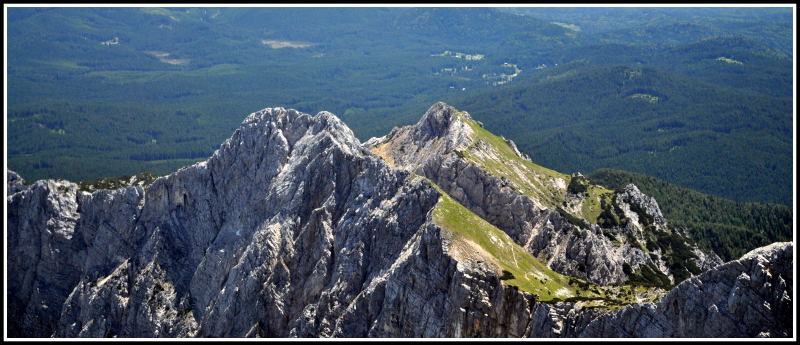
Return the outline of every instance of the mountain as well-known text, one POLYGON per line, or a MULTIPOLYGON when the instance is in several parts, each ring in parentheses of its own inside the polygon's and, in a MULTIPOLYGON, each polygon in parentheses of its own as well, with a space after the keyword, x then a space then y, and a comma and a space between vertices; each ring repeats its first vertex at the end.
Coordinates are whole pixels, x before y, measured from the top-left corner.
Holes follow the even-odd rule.
POLYGON ((781 52, 753 40, 735 36, 721 36, 710 37, 684 44, 661 47, 649 47, 628 42, 593 44, 562 49, 552 54, 554 60, 569 62, 535 71, 529 79, 541 79, 601 66, 625 65, 640 68, 649 68, 680 75, 722 88, 732 88, 751 93, 755 92, 774 97, 791 97, 793 76, 791 67, 792 59, 781 52))
POLYGON ((612 334, 622 335, 629 337, 712 337, 791 337, 793 306, 792 298, 784 287, 793 284, 791 273, 785 276, 774 272, 793 272, 793 242, 781 242, 753 250, 739 259, 722 265, 678 286, 656 304, 646 304, 627 307, 614 314, 604 314, 592 322, 582 331, 581 336, 597 337, 612 334), (752 300, 758 304, 749 304, 752 300))
POLYGON ((494 52, 486 58, 499 63, 506 61, 515 61, 536 56, 543 56, 555 49, 586 43, 583 36, 567 28, 540 20, 534 17, 511 14, 495 8, 457 8, 411 8, 399 14, 392 24, 398 33, 413 33, 428 40, 432 38, 459 49, 479 48, 483 51, 494 52))
POLYGON ((667 287, 720 262, 716 255, 704 253, 691 245, 686 238, 668 227, 656 202, 631 185, 620 191, 613 191, 589 184, 585 177, 578 174, 570 176, 539 166, 520 153, 513 142, 491 134, 467 114, 440 102, 434 105, 417 124, 395 129, 386 136, 369 140, 365 145, 384 158, 391 165, 429 178, 458 202, 499 228, 505 230, 516 243, 560 273, 576 276, 598 284, 621 284, 649 271, 660 277, 645 282, 656 286, 667 287), (641 272, 625 272, 632 268, 643 267, 641 272))
POLYGON ((362 144, 344 123, 328 111, 311 116, 291 109, 269 108, 250 114, 210 158, 153 180, 131 176, 125 188, 92 190, 110 181, 79 185, 65 180, 40 180, 28 185, 16 172, 7 172, 8 300, 9 336, 14 337, 514 337, 639 336, 791 336, 787 315, 791 313, 793 244, 780 242, 723 265, 713 253, 703 252, 663 218, 656 201, 631 184, 616 192, 598 187, 579 174, 565 175, 536 165, 518 151, 513 143, 486 131, 467 113, 438 102, 416 123, 362 144), (659 322, 632 334, 631 324, 644 315, 659 322), (702 328, 689 321, 711 315, 702 328), (683 296, 694 296, 691 304, 675 303, 683 296), (713 295, 705 299, 697 290, 713 295))
POLYGON ((483 91, 472 96, 455 98, 451 102, 473 114, 477 120, 483 121, 488 129, 514 139, 521 149, 542 164, 561 171, 593 171, 600 168, 611 168, 643 173, 702 192, 740 201, 780 203, 790 205, 792 198, 792 170, 791 99, 723 87, 680 75, 643 67, 605 66, 570 70, 541 81, 515 85, 505 89, 483 91))

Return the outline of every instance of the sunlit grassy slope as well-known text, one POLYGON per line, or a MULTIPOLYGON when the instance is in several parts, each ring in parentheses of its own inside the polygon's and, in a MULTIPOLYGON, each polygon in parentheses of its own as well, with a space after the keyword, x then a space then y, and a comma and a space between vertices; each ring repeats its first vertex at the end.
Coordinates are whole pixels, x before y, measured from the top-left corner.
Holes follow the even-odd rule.
POLYGON ((460 121, 465 121, 472 128, 474 135, 473 145, 461 153, 465 158, 485 171, 499 177, 505 177, 511 181, 519 192, 541 201, 550 207, 555 207, 564 201, 564 192, 557 186, 566 186, 570 176, 543 167, 521 158, 516 155, 512 147, 502 138, 494 135, 480 126, 476 121, 461 116, 460 121))
MULTIPOLYGON (((511 181, 517 191, 536 200, 541 201, 544 206, 551 208, 559 208, 565 200, 566 188, 571 178, 569 175, 544 167, 518 156, 508 142, 501 137, 495 135, 482 127, 475 121, 466 117, 459 117, 459 120, 466 122, 472 128, 474 135, 474 142, 468 149, 458 153, 488 173, 498 177, 504 177, 511 181)), ((580 208, 580 212, 575 215, 595 224, 601 211, 601 196, 610 195, 613 191, 600 186, 590 185, 580 208)))
POLYGON ((581 207, 581 216, 588 221, 596 225, 599 216, 602 211, 601 199, 605 197, 609 197, 613 195, 614 191, 597 185, 590 185, 587 190, 587 193, 581 207))
POLYGON ((547 301, 556 297, 565 298, 576 296, 578 292, 574 287, 569 286, 569 279, 553 271, 533 257, 522 248, 511 240, 508 235, 473 213, 450 197, 440 189, 442 195, 434 210, 434 221, 443 228, 452 232, 455 241, 471 241, 481 247, 490 255, 490 259, 504 270, 512 274, 513 278, 504 281, 508 284, 516 286, 523 290, 539 296, 541 300, 547 301))
POLYGON ((433 212, 434 222, 450 234, 455 246, 463 245, 462 248, 474 248, 482 258, 499 267, 501 279, 505 284, 515 286, 521 290, 536 295, 539 301, 552 302, 564 300, 580 301, 585 307, 595 307, 614 308, 624 305, 641 301, 641 295, 653 294, 644 287, 624 286, 599 286, 574 277, 565 276, 550 269, 517 244, 505 233, 472 212, 454 200, 434 183, 425 179, 440 192, 441 196, 433 212))
POLYGON ((515 286, 523 290, 539 296, 540 300, 547 301, 556 298, 562 299, 576 296, 581 293, 569 284, 569 278, 553 271, 533 257, 517 244, 505 233, 478 216, 454 200, 437 186, 430 182, 442 195, 434 210, 434 221, 444 229, 452 233, 454 241, 472 241, 489 254, 489 258, 504 271, 510 272, 513 278, 504 280, 507 284, 515 286))

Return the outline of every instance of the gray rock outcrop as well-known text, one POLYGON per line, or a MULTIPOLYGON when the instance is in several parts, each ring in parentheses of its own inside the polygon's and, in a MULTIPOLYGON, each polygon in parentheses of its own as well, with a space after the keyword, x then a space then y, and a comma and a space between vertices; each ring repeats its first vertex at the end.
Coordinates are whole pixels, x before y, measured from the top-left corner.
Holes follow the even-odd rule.
POLYGON ((738 260, 732 261, 681 283, 656 304, 651 303, 627 306, 616 313, 602 315, 593 321, 579 334, 583 337, 603 337, 612 336, 635 337, 687 337, 710 338, 755 337, 792 337, 793 293, 793 242, 783 242, 770 245, 753 250, 738 260))
POLYGON ((7 173, 7 196, 14 194, 28 187, 24 183, 24 179, 22 179, 20 175, 13 171, 8 170, 7 173))

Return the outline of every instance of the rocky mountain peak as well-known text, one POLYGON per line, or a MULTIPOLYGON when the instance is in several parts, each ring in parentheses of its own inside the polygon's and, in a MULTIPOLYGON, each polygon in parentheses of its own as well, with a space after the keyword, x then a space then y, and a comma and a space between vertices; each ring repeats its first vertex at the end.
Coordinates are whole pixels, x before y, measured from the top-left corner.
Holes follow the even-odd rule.
POLYGON ((296 129, 301 129, 311 130, 313 134, 324 131, 349 139, 355 137, 351 129, 347 126, 335 115, 327 111, 321 111, 315 116, 303 113, 293 109, 286 109, 282 107, 276 107, 272 108, 266 108, 248 115, 242 122, 242 126, 249 126, 264 127, 275 126, 283 130, 296 129))
MULTIPOLYGON (((8 287, 11 336, 61 337, 160 336, 332 336, 335 331, 362 335, 366 330, 344 330, 336 324, 344 318, 352 319, 353 328, 372 323, 360 320, 367 317, 374 321, 377 315, 346 310, 358 299, 369 298, 371 304, 382 299, 387 275, 402 274, 392 264, 403 265, 405 249, 431 230, 428 214, 440 197, 434 188, 404 171, 394 170, 362 148, 350 129, 329 111, 310 116, 292 109, 267 108, 249 115, 208 160, 184 167, 145 186, 134 186, 88 193, 78 191, 75 183, 44 180, 7 197, 10 258, 8 287), (372 295, 360 293, 371 283, 372 295)), ((9 182, 18 180, 13 173, 8 173, 9 182)))
MULTIPOLYGON (((440 102, 433 105, 415 125, 396 128, 385 137, 369 139, 364 145, 396 168, 410 171, 430 179, 456 200, 503 231, 537 258, 546 258, 549 267, 560 273, 579 277, 600 284, 622 284, 641 275, 640 270, 659 272, 656 284, 666 287, 677 279, 665 258, 647 251, 647 243, 657 243, 656 230, 664 237, 671 233, 656 201, 631 185, 617 192, 593 185, 581 174, 567 175, 537 165, 519 151, 512 141, 489 132, 465 112, 440 102)), ((715 255, 706 255, 696 248, 691 248, 695 259, 691 259, 697 267, 712 267, 720 262, 715 255)), ((666 253, 669 248, 665 248, 657 253, 666 253)), ((675 241, 684 241, 676 235, 675 241)))
POLYGON ((14 171, 8 170, 7 173, 7 195, 13 194, 26 188, 25 183, 24 185, 25 180, 18 174, 14 171))
POLYGON ((417 133, 416 137, 422 140, 449 135, 451 131, 460 129, 457 123, 461 120, 472 120, 468 113, 460 111, 453 107, 443 102, 437 102, 429 108, 419 121, 414 126, 414 132, 417 133))
POLYGON ((654 223, 654 225, 662 227, 666 225, 666 221, 655 198, 646 195, 640 191, 636 185, 632 184, 628 184, 623 188, 621 192, 617 194, 617 201, 619 204, 626 203, 632 208, 639 218, 643 217, 647 219, 637 219, 641 222, 654 223))
POLYGON ((474 142, 474 130, 472 126, 475 123, 467 112, 461 111, 443 102, 438 102, 429 108, 420 120, 414 125, 394 128, 390 133, 385 136, 368 140, 363 145, 382 158, 393 167, 414 171, 414 167, 430 159, 439 159, 455 151, 466 149, 474 142))
POLYGON ((625 307, 616 312, 602 315, 591 322, 581 333, 581 337, 604 337, 614 334, 623 334, 628 337, 699 337, 704 338, 727 337, 792 337, 793 242, 778 242, 752 251, 738 259, 725 263, 681 283, 656 303, 647 303, 625 307))
POLYGON ((247 116, 231 137, 222 144, 220 148, 228 148, 239 145, 248 145, 253 147, 263 146, 265 140, 273 135, 280 135, 285 141, 289 148, 293 148, 302 137, 315 138, 309 142, 319 145, 325 145, 332 144, 351 154, 361 155, 365 153, 359 141, 350 128, 343 123, 338 117, 328 111, 322 111, 315 115, 306 114, 293 109, 287 109, 280 107, 262 109, 247 116))

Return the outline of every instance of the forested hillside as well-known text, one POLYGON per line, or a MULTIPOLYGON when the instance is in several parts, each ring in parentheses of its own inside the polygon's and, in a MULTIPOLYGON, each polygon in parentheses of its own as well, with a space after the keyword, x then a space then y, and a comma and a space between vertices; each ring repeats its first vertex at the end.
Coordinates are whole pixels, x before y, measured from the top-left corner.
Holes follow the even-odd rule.
POLYGON ((777 98, 750 91, 728 88, 679 75, 647 68, 614 66, 570 70, 561 75, 547 77, 540 82, 512 86, 501 91, 491 90, 451 100, 453 104, 470 112, 477 119, 483 121, 488 129, 512 139, 538 163, 563 172, 589 172, 601 168, 613 167, 643 173, 700 191, 737 200, 755 200, 763 202, 791 203, 792 143, 792 98, 777 98))
POLYGON ((510 81, 515 67, 498 62, 507 60, 496 51, 476 43, 495 42, 498 37, 529 33, 543 39, 569 31, 536 19, 486 9, 476 16, 469 9, 315 8, 146 8, 9 8, 9 108, 7 114, 9 129, 9 166, 30 180, 54 176, 76 180, 135 173, 146 170, 164 174, 196 160, 206 158, 241 120, 241 115, 268 105, 290 107, 313 113, 326 109, 341 116, 362 136, 379 135, 396 123, 399 114, 418 114, 445 95, 499 86, 510 81), (441 22, 458 19, 458 34, 439 31, 441 22))
POLYGON ((637 185, 641 191, 657 200, 664 215, 670 223, 678 227, 685 227, 699 244, 714 251, 726 261, 735 259, 755 248, 779 241, 789 241, 793 240, 792 222, 793 216, 791 207, 776 204, 738 203, 730 200, 701 193, 645 175, 610 169, 600 169, 588 176, 592 182, 614 189, 621 188, 630 183, 637 185))
POLYGON ((361 140, 387 133, 393 126, 409 124, 434 101, 445 100, 471 112, 493 131, 514 140, 539 163, 565 172, 617 168, 649 174, 667 181, 739 201, 791 203, 791 125, 792 121, 791 8, 782 8, 418 8, 155 8, 30 8, 8 8, 8 165, 29 180, 51 177, 83 180, 149 171, 164 174, 208 156, 247 113, 268 106, 285 106, 312 113, 327 109, 342 117, 361 140))

